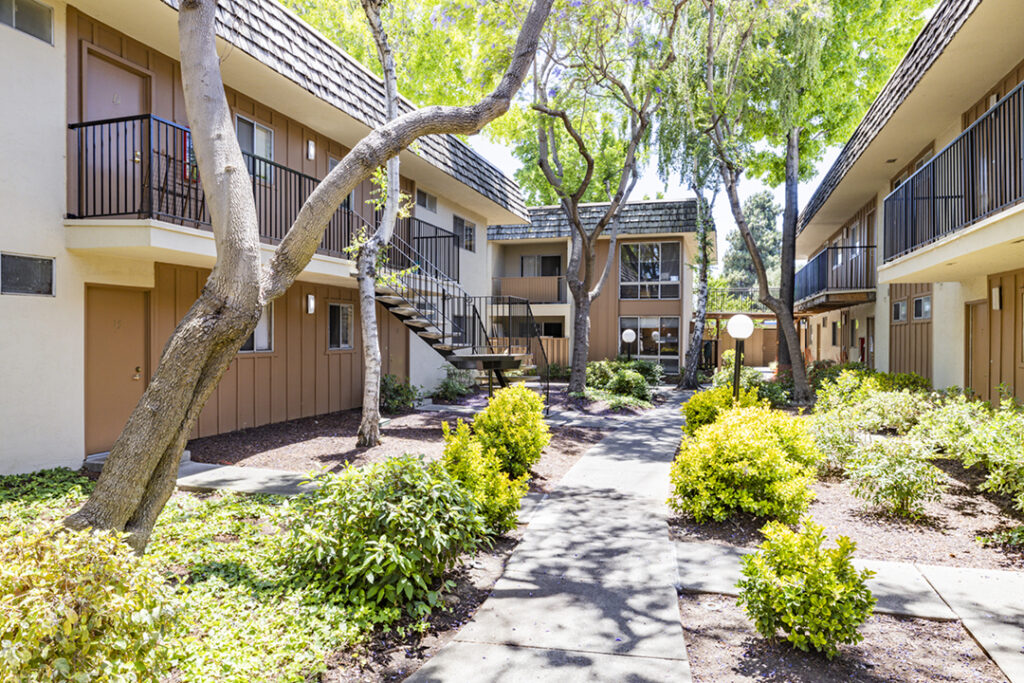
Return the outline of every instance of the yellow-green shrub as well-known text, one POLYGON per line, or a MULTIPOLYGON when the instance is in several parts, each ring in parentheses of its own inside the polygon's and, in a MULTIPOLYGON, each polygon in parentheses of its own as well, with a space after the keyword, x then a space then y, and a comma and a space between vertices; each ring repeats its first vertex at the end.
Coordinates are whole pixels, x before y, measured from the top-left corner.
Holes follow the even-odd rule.
POLYGON ((0 543, 0 681, 118 681, 157 680, 169 667, 168 652, 162 640, 172 622, 172 593, 150 559, 138 556, 114 533, 72 531, 46 524, 24 529, 0 543))
POLYGON ((740 511, 763 517, 794 521, 805 511, 813 496, 809 486, 817 463, 821 456, 800 420, 765 407, 731 409, 720 415, 717 421, 699 429, 693 437, 684 439, 671 471, 673 495, 668 504, 677 512, 692 516, 696 521, 723 520, 740 511))
POLYGON ((735 407, 749 407, 761 404, 757 387, 740 390, 739 401, 734 403, 733 394, 733 388, 729 385, 723 385, 718 387, 695 393, 682 407, 682 412, 685 418, 684 431, 691 436, 702 426, 713 423, 721 413, 735 407))
POLYGON ((497 391, 483 410, 476 414, 473 424, 473 430, 484 450, 494 454, 502 464, 502 468, 512 479, 517 479, 528 473, 531 467, 539 460, 541 453, 550 440, 550 434, 543 415, 543 400, 538 394, 521 384, 517 384, 497 391))
POLYGON ((444 469, 464 486, 476 499, 480 509, 492 533, 501 533, 516 527, 521 500, 527 490, 526 475, 511 480, 501 469, 501 463, 493 452, 484 450, 478 440, 472 435, 468 426, 460 418, 453 432, 447 422, 441 423, 445 443, 444 454, 442 462, 444 469))

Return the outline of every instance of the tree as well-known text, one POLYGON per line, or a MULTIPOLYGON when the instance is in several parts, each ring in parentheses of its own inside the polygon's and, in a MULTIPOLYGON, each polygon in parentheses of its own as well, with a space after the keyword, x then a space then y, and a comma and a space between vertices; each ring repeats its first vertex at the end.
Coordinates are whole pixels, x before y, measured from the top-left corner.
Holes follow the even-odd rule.
POLYGON ((357 144, 310 194, 266 267, 261 265, 257 215, 247 168, 239 146, 221 78, 214 27, 216 0, 181 0, 178 20, 183 92, 200 175, 210 213, 218 258, 204 289, 168 340, 150 383, 114 445, 92 494, 83 506, 64 521, 69 528, 97 528, 127 531, 129 543, 141 552, 147 544, 150 532, 174 487, 182 450, 200 411, 241 346, 257 324, 263 306, 283 294, 312 259, 328 221, 352 189, 421 136, 433 134, 472 134, 506 111, 532 65, 539 38, 553 0, 535 0, 524 21, 503 77, 493 92, 470 106, 432 106, 411 111, 373 130, 357 144))
MULTIPOLYGON (((765 264, 770 284, 777 285, 780 277, 780 260, 781 234, 778 223, 778 219, 781 208, 777 205, 771 192, 765 190, 748 197, 743 206, 743 212, 765 264)), ((757 283, 751 258, 739 232, 735 231, 728 234, 726 238, 728 249, 724 255, 722 273, 728 281, 731 288, 750 288, 757 283)))
POLYGON ((498 136, 514 144, 514 153, 525 165, 516 175, 530 202, 558 203, 570 227, 570 255, 565 278, 574 303, 573 343, 569 393, 583 393, 589 349, 591 303, 600 295, 615 257, 619 213, 636 183, 639 166, 646 158, 652 120, 663 101, 662 75, 674 59, 673 37, 684 0, 621 3, 617 0, 599 0, 589 3, 563 2, 546 30, 534 69, 533 101, 530 108, 521 110, 497 126, 498 136), (579 209, 582 202, 604 201, 608 204, 593 221, 585 225, 579 209), (608 253, 602 264, 597 259, 597 243, 606 233, 609 239, 608 253))

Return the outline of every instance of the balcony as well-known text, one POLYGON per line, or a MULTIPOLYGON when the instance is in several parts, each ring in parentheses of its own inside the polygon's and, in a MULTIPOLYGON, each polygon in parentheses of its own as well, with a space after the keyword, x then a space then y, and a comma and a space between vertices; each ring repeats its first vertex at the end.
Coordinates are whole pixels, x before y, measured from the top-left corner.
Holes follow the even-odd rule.
MULTIPOLYGON (((766 306, 759 301, 759 291, 757 287, 739 288, 731 288, 715 287, 709 289, 708 296, 707 313, 708 317, 728 317, 735 314, 744 313, 756 317, 773 317, 774 315, 766 306)), ((776 298, 779 294, 779 288, 770 288, 770 294, 776 298)))
POLYGON ((522 277, 502 277, 493 279, 493 295, 498 296, 508 296, 522 298, 533 304, 544 304, 567 303, 567 297, 565 276, 524 276, 522 277))
MULTIPOLYGON (((69 203, 69 219, 150 219, 208 231, 212 229, 188 128, 151 114, 70 125, 69 153, 74 197, 69 203)), ((243 153, 252 181, 261 241, 274 245, 281 241, 303 204, 320 180, 265 158, 243 153)), ((393 265, 404 268, 415 265, 459 279, 458 240, 453 233, 413 218, 404 218, 396 224, 395 235, 411 246, 419 256, 415 264, 406 259, 393 265)), ((326 228, 317 253, 340 259, 353 259, 347 249, 367 221, 345 203, 335 212, 326 228)))
POLYGON ((1024 175, 1022 167, 1022 139, 1024 135, 1024 83, 1013 90, 888 196, 884 203, 885 225, 884 260, 889 262, 951 235, 1017 204, 1024 198, 1024 175))
POLYGON ((852 246, 848 247, 829 247, 820 252, 795 274, 795 308, 798 312, 811 313, 825 311, 868 302, 875 300, 876 273, 875 246, 852 246))

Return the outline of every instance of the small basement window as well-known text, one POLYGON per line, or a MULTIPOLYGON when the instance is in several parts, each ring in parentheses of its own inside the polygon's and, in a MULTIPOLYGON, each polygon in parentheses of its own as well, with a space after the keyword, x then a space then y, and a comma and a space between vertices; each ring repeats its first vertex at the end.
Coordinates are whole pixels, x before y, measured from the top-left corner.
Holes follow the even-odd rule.
POLYGON ((268 304, 264 308, 259 321, 254 331, 242 346, 240 352, 268 352, 273 350, 273 311, 272 304, 268 304))
POLYGON ((353 306, 348 304, 329 303, 328 348, 332 350, 349 349, 353 348, 352 343, 352 332, 353 306))
POLYGON ((41 40, 49 44, 53 44, 53 9, 34 0, 0 0, 0 22, 41 40))
POLYGON ((54 280, 55 262, 53 258, 35 257, 4 253, 0 255, 0 294, 34 295, 41 296, 54 296, 54 280))

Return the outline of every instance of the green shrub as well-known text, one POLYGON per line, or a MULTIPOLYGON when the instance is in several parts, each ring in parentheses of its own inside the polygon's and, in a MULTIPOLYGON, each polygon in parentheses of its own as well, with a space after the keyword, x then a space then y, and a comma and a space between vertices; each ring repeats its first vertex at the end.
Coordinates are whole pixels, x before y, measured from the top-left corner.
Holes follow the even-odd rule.
POLYGON ((546 368, 541 374, 550 380, 569 380, 571 373, 571 368, 568 366, 564 366, 558 363, 549 363, 546 368))
POLYGON ((992 413, 983 402, 968 400, 963 394, 948 396, 932 409, 921 415, 917 423, 910 432, 911 436, 935 451, 943 452, 953 458, 974 460, 974 449, 978 446, 974 436, 984 429, 985 424, 992 419, 992 413))
POLYGON ((526 475, 511 481, 501 468, 501 463, 492 452, 484 450, 477 439, 473 437, 468 426, 460 418, 453 432, 446 421, 441 424, 445 443, 442 462, 444 469, 470 491, 476 500, 491 532, 498 534, 516 527, 521 500, 527 490, 526 475))
POLYGON ((502 464, 502 468, 512 479, 517 479, 528 473, 530 468, 540 459, 541 453, 550 441, 549 429, 544 420, 543 398, 520 383, 498 390, 490 399, 487 406, 474 416, 473 431, 485 450, 494 454, 502 464))
POLYGON ((416 388, 409 383, 408 379, 401 379, 391 374, 386 374, 381 377, 380 388, 380 410, 386 414, 395 414, 412 409, 415 405, 418 395, 416 388))
POLYGON ((831 659, 836 655, 840 644, 854 644, 863 639, 857 629, 871 614, 875 601, 866 583, 875 572, 855 569, 851 560, 856 545, 845 536, 837 538, 836 548, 824 548, 824 528, 805 517, 798 533, 777 522, 770 522, 761 530, 766 539, 756 552, 743 557, 738 601, 762 636, 773 640, 780 629, 789 642, 803 651, 817 650, 831 659))
POLYGON ((619 369, 615 373, 612 379, 607 386, 607 390, 615 394, 632 397, 642 401, 650 401, 651 397, 651 393, 649 385, 641 374, 635 371, 626 369, 619 369))
POLYGON ((807 367, 807 375, 808 381, 813 390, 818 391, 825 383, 835 382, 843 372, 864 376, 875 375, 875 371, 869 368, 865 364, 858 362, 849 362, 838 364, 833 361, 814 361, 807 367))
POLYGON ((640 359, 630 360, 620 357, 615 361, 618 368, 631 370, 638 373, 642 376, 649 386, 656 386, 660 384, 664 376, 664 369, 661 364, 650 360, 640 359))
POLYGON ((688 435, 693 436, 697 430, 705 425, 713 423, 721 413, 735 407, 749 407, 761 404, 756 389, 741 390, 739 401, 734 403, 732 386, 723 386, 695 393, 682 407, 682 412, 685 418, 683 429, 688 435))
MULTIPOLYGON (((722 386, 732 386, 734 377, 735 350, 731 349, 723 352, 722 367, 715 372, 712 378, 712 386, 716 388, 722 386)), ((764 381, 763 375, 755 368, 741 365, 740 372, 740 389, 750 389, 759 387, 764 381)))
POLYGON ((845 409, 850 409, 862 402, 877 388, 871 376, 860 372, 844 370, 835 378, 823 382, 818 390, 815 412, 826 412, 845 409))
POLYGON ((306 496, 297 498, 290 525, 291 533, 284 543, 283 554, 298 578, 351 605, 401 609, 417 616, 427 614, 450 583, 442 580, 444 573, 453 567, 463 553, 475 551, 488 528, 473 495, 437 463, 426 465, 421 456, 404 455, 360 468, 350 467, 337 474, 323 474, 316 479, 319 486, 306 496))
POLYGON ((899 391, 870 391, 853 409, 858 426, 867 431, 874 432, 893 432, 897 434, 906 434, 931 407, 931 403, 927 395, 906 390, 899 391))
POLYGON ((1012 497, 1018 509, 1024 512, 1024 444, 1024 412, 1010 399, 1005 399, 988 420, 971 433, 963 460, 965 467, 981 462, 987 469, 986 479, 980 488, 1012 497))
POLYGON ((0 681, 85 681, 156 680, 169 669, 170 661, 164 638, 172 625, 173 604, 170 590, 150 558, 137 556, 116 533, 69 531, 51 523, 23 527, 19 533, 0 542, 0 681))
POLYGON ((805 511, 813 496, 810 486, 819 456, 801 420, 764 407, 735 408, 721 414, 715 422, 698 429, 694 437, 684 439, 671 471, 673 494, 668 504, 678 513, 690 515, 699 523, 709 519, 721 521, 741 511, 757 516, 794 521, 805 511))
POLYGON ((592 388, 613 390, 609 386, 625 371, 631 371, 639 374, 648 386, 655 386, 661 383, 664 373, 660 364, 647 360, 627 360, 624 356, 614 360, 603 360, 587 362, 586 371, 586 386, 592 388))
POLYGON ((847 461, 866 444, 858 434, 852 421, 844 417, 837 411, 818 413, 809 418, 809 430, 819 450, 824 456, 820 464, 820 470, 826 473, 838 474, 844 471, 847 461))
POLYGON ((875 373, 874 377, 877 383, 878 388, 883 391, 902 391, 921 392, 928 393, 931 389, 931 380, 914 373, 875 373))
POLYGON ((924 502, 938 500, 945 487, 945 475, 927 459, 928 451, 918 442, 909 438, 878 439, 849 459, 847 463, 847 470, 853 485, 853 494, 899 517, 916 518, 924 514, 924 502))
POLYGON ((433 398, 443 401, 453 402, 464 396, 471 394, 474 390, 474 384, 472 371, 461 369, 448 365, 446 368, 446 377, 434 392, 433 398))
POLYGON ((787 406, 790 401, 790 391, 785 387, 784 383, 776 381, 767 381, 762 383, 756 387, 759 398, 766 400, 774 408, 781 408, 787 406))
POLYGON ((599 389, 605 389, 614 377, 616 368, 612 361, 604 360, 588 362, 586 366, 586 386, 599 389))

